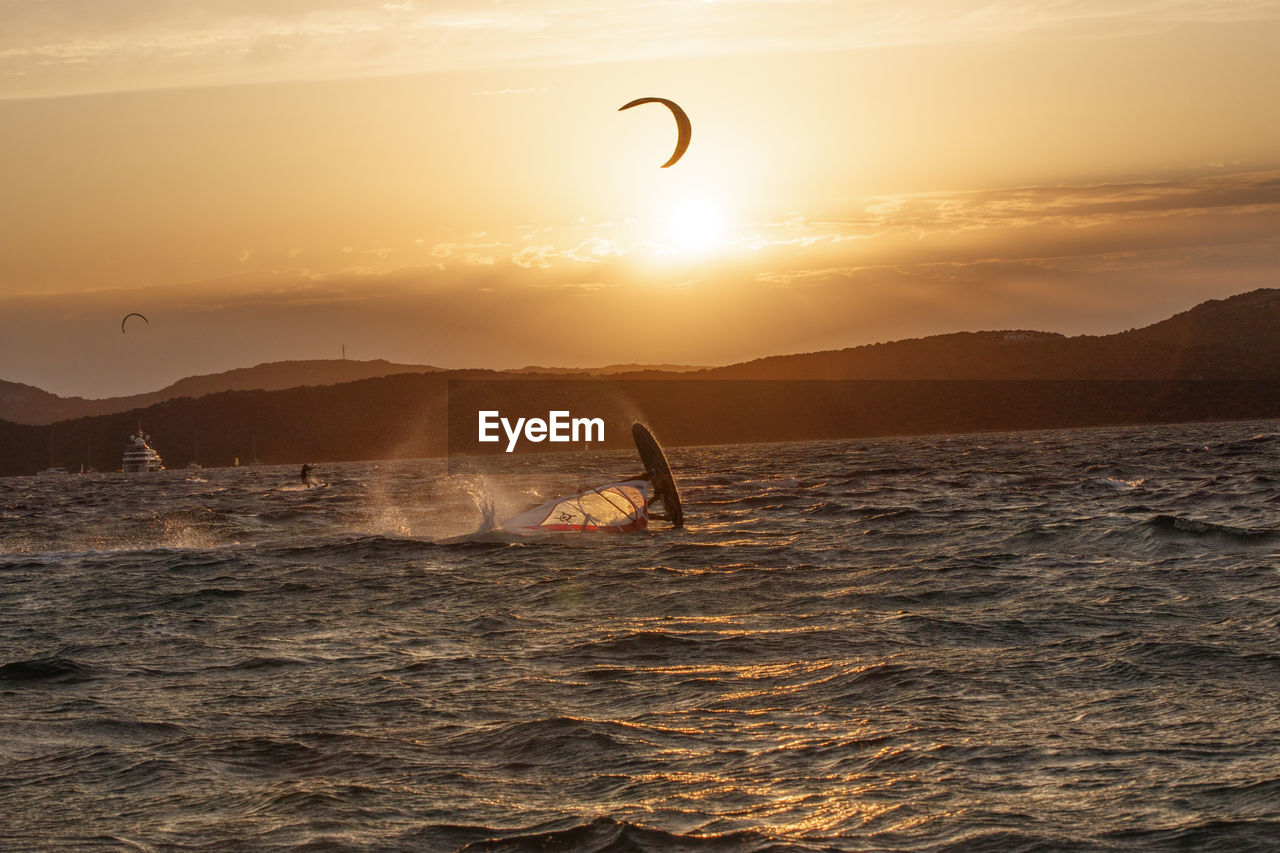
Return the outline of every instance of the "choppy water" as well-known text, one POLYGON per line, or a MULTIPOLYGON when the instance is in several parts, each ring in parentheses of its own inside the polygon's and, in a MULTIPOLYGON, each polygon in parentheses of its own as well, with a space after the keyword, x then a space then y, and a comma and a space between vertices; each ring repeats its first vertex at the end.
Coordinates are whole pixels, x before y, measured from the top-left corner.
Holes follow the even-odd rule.
POLYGON ((7 849, 776 851, 1276 849, 1280 821, 1280 425, 1249 423, 673 450, 688 504, 689 530, 523 544, 432 544, 478 522, 474 493, 490 491, 509 512, 601 473, 630 473, 630 457, 601 458, 560 478, 466 480, 428 461, 320 466, 326 489, 298 490, 292 467, 0 480, 0 846, 7 849))

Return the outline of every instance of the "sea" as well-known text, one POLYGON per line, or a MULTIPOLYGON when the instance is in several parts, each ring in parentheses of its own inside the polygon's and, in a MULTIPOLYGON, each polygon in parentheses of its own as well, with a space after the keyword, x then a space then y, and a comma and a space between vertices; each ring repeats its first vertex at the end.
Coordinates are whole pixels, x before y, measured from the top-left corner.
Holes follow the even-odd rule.
POLYGON ((471 536, 487 499, 503 514, 636 470, 634 453, 567 454, 521 474, 450 474, 442 459, 317 464, 321 487, 305 488, 294 465, 0 479, 0 850, 185 851, 1027 851, 1280 850, 1280 422, 1258 421, 668 449, 685 498, 687 528, 502 542, 471 536))

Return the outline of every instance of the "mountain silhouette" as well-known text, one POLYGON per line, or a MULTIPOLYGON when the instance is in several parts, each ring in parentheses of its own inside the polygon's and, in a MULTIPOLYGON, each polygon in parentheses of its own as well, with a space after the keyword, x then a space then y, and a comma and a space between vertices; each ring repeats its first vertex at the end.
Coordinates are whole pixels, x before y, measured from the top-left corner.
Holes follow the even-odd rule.
MULTIPOLYGON (((59 396, 30 385, 0 380, 0 419, 22 424, 39 425, 82 417, 111 414, 143 408, 180 397, 199 397, 226 391, 245 390, 275 391, 307 386, 322 386, 400 374, 441 372, 443 368, 378 360, 360 361, 342 359, 274 362, 212 374, 188 377, 156 391, 133 395, 99 399, 59 396)), ((551 368, 530 366, 509 372, 517 374, 580 376, 602 376, 626 373, 682 373, 702 368, 679 365, 615 364, 596 368, 551 368)))
POLYGON ((1056 333, 1022 330, 964 332, 868 345, 841 350, 769 357, 709 370, 693 375, 724 379, 772 379, 1017 380, 1040 379, 1071 380, 1247 380, 1280 379, 1280 289, 1261 289, 1220 300, 1211 300, 1151 326, 1104 336, 1067 337, 1056 333))
MULTIPOLYGON (((79 403, 120 407, 132 400, 165 398, 124 410, 71 417, 44 426, 0 418, 0 475, 29 474, 48 466, 118 468, 122 443, 141 421, 171 469, 195 461, 215 466, 258 457, 269 464, 434 456, 450 451, 449 417, 464 417, 464 431, 474 434, 475 406, 453 405, 458 380, 477 380, 498 407, 528 414, 563 409, 604 419, 612 427, 646 419, 669 445, 724 443, 1280 417, 1280 290, 1267 289, 1209 302, 1150 326, 1105 336, 1067 337, 1047 332, 1013 331, 957 333, 827 352, 771 357, 720 368, 668 370, 642 365, 619 365, 591 370, 528 368, 519 371, 451 370, 377 362, 286 362, 184 380, 150 395, 79 403), (387 373, 343 382, 323 382, 341 374, 387 373)), ((38 389, 7 382, 0 392, 53 409, 68 402, 38 389)), ((623 431, 609 446, 629 447, 629 433, 623 431)))
POLYGON ((198 397, 231 390, 277 390, 310 385, 328 385, 402 373, 429 373, 440 369, 423 365, 398 364, 382 360, 363 361, 336 359, 274 362, 212 374, 187 377, 157 391, 128 396, 97 399, 58 396, 33 386, 0 380, 0 418, 17 423, 35 425, 88 416, 110 414, 142 408, 179 397, 198 397))

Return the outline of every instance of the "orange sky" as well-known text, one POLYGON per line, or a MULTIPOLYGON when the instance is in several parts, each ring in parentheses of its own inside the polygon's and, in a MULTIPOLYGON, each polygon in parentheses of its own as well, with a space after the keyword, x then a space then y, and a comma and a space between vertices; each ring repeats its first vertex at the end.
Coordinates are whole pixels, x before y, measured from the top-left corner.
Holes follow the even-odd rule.
POLYGON ((0 377, 67 394, 102 396, 153 389, 181 377, 277 359, 349 356, 455 366, 588 365, 627 361, 714 363, 956 330, 1012 327, 1099 334, 1155 321, 1204 299, 1277 284, 1280 225, 1280 4, 1251 2, 827 3, 802 0, 461 2, 313 0, 194 0, 163 11, 139 0, 8 0, 0 55, 0 377), (693 146, 672 169, 657 169, 674 147, 674 122, 659 105, 617 113, 622 103, 648 95, 679 101, 693 120, 693 146), (142 310, 153 322, 122 337, 119 317, 142 310))

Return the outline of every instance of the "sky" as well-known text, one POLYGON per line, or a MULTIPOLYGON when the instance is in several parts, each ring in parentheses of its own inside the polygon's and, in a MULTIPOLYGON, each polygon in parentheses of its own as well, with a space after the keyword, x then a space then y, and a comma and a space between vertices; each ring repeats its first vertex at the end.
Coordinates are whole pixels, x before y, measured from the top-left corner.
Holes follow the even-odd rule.
POLYGON ((185 376, 295 358, 376 358, 449 367, 594 366, 616 363, 718 364, 964 330, 1029 329, 1100 335, 1155 322, 1205 300, 1280 284, 1280 2, 776 0, 184 0, 0 0, 0 377, 66 395, 102 397, 153 390, 185 376), (651 96, 674 99, 691 116, 693 142, 678 164, 662 169, 675 144, 675 121, 660 104, 617 111, 625 102, 651 96), (136 310, 150 319, 120 332, 120 318, 136 310))

